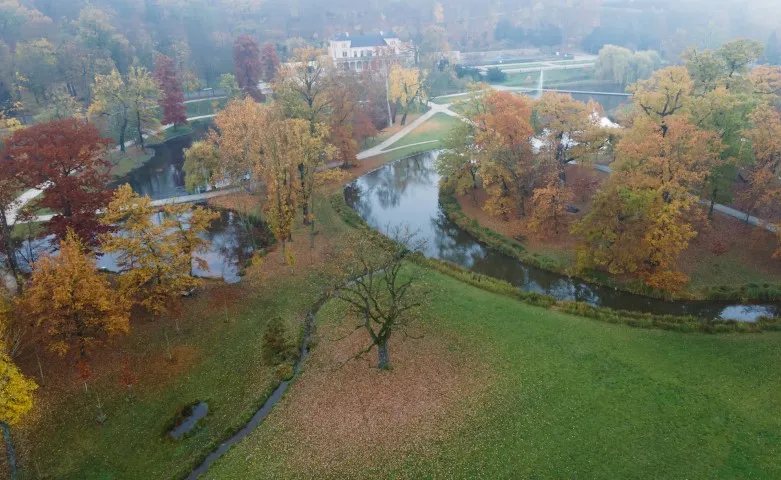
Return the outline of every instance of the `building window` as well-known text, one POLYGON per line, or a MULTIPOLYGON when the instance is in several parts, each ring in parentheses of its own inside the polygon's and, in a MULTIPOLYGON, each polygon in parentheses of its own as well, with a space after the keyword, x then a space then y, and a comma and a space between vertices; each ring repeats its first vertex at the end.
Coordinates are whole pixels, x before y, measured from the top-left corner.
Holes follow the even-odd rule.
POLYGON ((343 54, 342 57, 345 58, 348 56, 347 53, 347 51, 343 51, 342 54, 343 54))
POLYGON ((358 53, 359 52, 355 51, 354 50, 353 55, 356 59, 358 55, 358 53))

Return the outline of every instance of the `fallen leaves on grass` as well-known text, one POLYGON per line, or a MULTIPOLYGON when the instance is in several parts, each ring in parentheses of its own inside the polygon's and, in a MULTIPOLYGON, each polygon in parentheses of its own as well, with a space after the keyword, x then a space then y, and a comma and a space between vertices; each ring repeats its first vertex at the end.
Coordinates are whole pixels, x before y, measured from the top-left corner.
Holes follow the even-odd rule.
POLYGON ((323 477, 357 478, 369 471, 390 472, 402 462, 427 458, 436 452, 436 443, 446 439, 467 420, 490 382, 487 366, 474 355, 446 337, 430 332, 421 339, 406 337, 400 333, 392 338, 390 348, 392 371, 376 370, 376 349, 364 358, 344 363, 347 358, 366 347, 369 339, 365 331, 359 330, 343 340, 329 341, 348 331, 335 332, 330 328, 320 332, 321 339, 304 373, 297 382, 279 415, 270 420, 276 433, 270 440, 272 452, 283 456, 287 471, 306 478, 323 477))

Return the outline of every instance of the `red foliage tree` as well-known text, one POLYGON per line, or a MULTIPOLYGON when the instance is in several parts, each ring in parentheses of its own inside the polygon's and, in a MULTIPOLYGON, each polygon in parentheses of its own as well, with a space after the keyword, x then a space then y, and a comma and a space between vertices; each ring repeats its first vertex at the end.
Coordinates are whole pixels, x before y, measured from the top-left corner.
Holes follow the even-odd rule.
POLYGON ((98 234, 107 230, 98 221, 96 212, 107 205, 111 195, 106 186, 109 180, 110 163, 103 157, 111 140, 102 138, 95 125, 76 119, 63 119, 46 123, 38 124, 16 132, 6 141, 6 157, 16 164, 25 185, 30 188, 40 186, 45 187, 45 193, 40 203, 40 207, 52 209, 56 214, 48 225, 48 233, 56 235, 58 241, 64 240, 70 227, 86 244, 96 245, 98 234))
POLYGON ((364 141, 368 138, 376 137, 379 133, 372 120, 371 116, 362 107, 357 109, 353 117, 352 131, 355 139, 358 143, 364 141))
POLYGON ((233 51, 235 74, 237 84, 244 93, 260 103, 265 98, 258 88, 258 84, 260 80, 262 71, 260 59, 260 50, 257 43, 249 36, 245 35, 241 35, 235 40, 233 51))
POLYGON ((163 112, 163 124, 167 124, 182 125, 187 123, 186 110, 184 103, 184 98, 183 89, 181 83, 177 77, 173 59, 163 55, 157 55, 154 76, 158 84, 162 94, 159 98, 159 104, 163 112))
POLYGON ((263 46, 261 57, 261 77, 264 81, 269 82, 273 81, 280 67, 280 61, 277 55, 276 49, 273 44, 268 43, 263 46))

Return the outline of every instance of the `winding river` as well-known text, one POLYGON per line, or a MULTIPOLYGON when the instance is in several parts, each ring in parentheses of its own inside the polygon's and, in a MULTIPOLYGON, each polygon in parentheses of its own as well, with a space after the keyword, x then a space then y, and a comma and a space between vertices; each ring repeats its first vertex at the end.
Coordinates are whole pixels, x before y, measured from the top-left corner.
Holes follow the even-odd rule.
POLYGON ((657 314, 692 315, 711 320, 720 319, 752 322, 761 317, 772 317, 781 314, 781 305, 747 305, 710 301, 681 301, 671 302, 623 292, 525 265, 516 260, 485 247, 447 218, 440 208, 438 199, 440 178, 433 165, 439 152, 428 152, 397 161, 382 167, 358 179, 345 189, 346 202, 358 212, 369 225, 382 231, 395 226, 408 226, 427 241, 425 255, 453 263, 476 272, 506 281, 526 291, 547 294, 561 300, 574 300, 615 309, 648 312, 657 314))

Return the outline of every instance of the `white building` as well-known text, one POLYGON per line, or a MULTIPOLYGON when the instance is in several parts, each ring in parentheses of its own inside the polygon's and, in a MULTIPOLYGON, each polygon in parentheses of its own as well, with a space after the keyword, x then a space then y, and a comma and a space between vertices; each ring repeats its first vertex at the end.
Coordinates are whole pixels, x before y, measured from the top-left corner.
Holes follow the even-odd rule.
POLYGON ((351 35, 347 33, 338 36, 330 42, 328 53, 331 58, 338 67, 347 70, 362 71, 368 67, 375 57, 407 63, 412 59, 413 53, 410 45, 402 41, 394 34, 369 34, 351 35))

